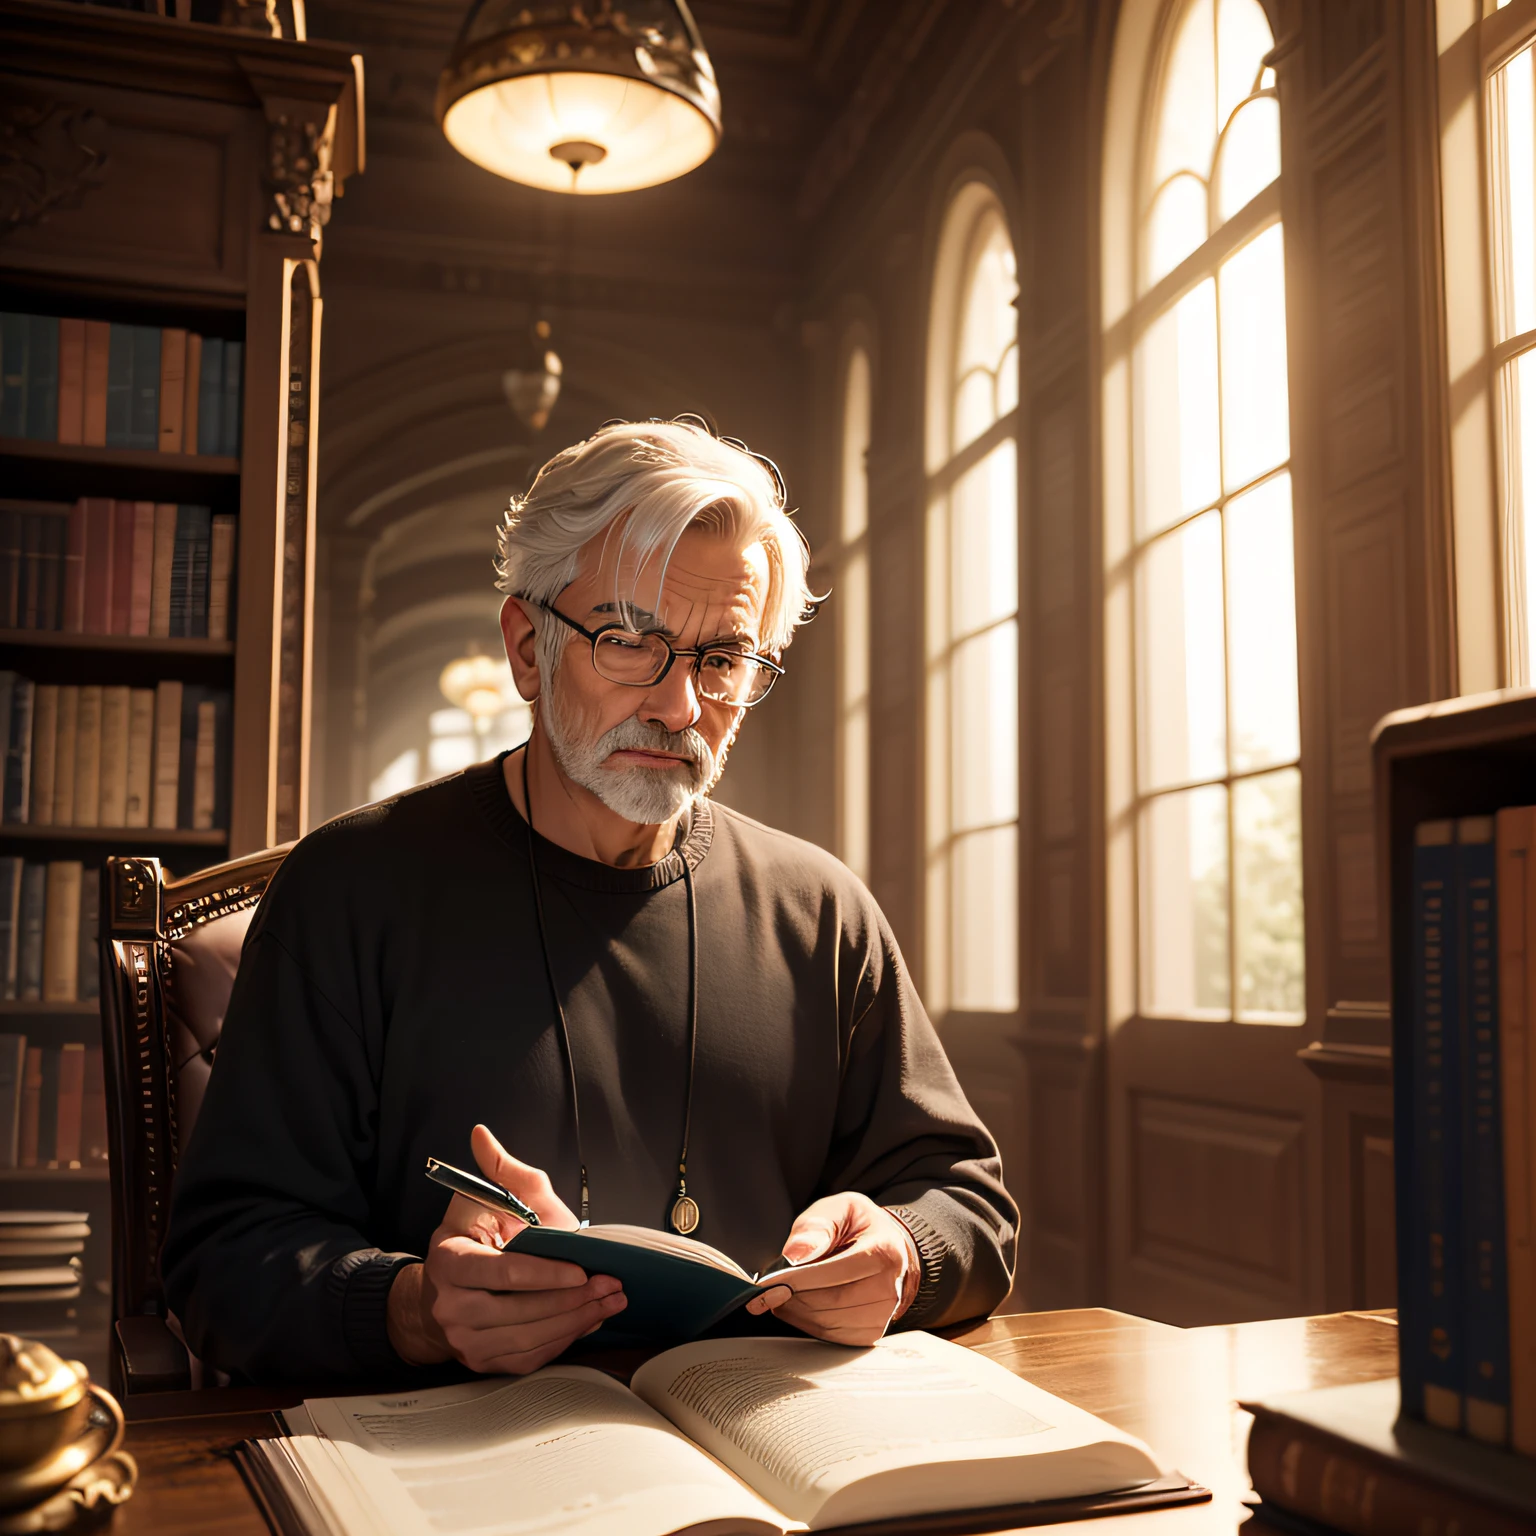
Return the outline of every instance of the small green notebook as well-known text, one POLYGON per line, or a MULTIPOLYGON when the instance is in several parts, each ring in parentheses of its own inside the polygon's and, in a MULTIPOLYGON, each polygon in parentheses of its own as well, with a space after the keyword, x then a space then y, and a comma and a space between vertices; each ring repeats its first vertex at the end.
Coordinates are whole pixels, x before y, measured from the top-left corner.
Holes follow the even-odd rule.
MULTIPOLYGON (((590 1275, 609 1275, 621 1281, 628 1304, 596 1336, 675 1341, 695 1338, 724 1320, 765 1288, 724 1254, 691 1239, 647 1228, 613 1225, 569 1231, 543 1226, 525 1228, 505 1246, 508 1250, 577 1264, 590 1275)), ((757 1318, 742 1318, 756 1332, 757 1318)))

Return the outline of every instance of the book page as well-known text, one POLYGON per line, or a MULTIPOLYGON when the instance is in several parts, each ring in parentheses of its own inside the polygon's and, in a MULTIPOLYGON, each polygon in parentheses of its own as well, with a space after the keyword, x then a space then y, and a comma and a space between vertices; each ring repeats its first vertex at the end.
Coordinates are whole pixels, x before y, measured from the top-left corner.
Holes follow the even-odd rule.
MULTIPOLYGON (((774 1510, 618 1383, 591 1369, 555 1366, 523 1378, 500 1378, 392 1397, 309 1400, 304 1406, 318 1435, 291 1440, 294 1456, 337 1511, 349 1501, 367 1506, 370 1521, 362 1530, 400 1536, 508 1536, 558 1531, 587 1536, 665 1536, 678 1531, 739 1531, 778 1536, 785 1523, 774 1510)), ((339 1524, 348 1536, 362 1536, 354 1519, 339 1524)))
POLYGON ((787 1514, 814 1527, 919 1513, 1066 1498, 1130 1487, 1157 1478, 1161 1470, 1144 1446, 1112 1426, 1023 1381, 985 1357, 922 1332, 889 1336, 866 1350, 805 1339, 752 1338, 698 1342, 670 1350, 637 1370, 632 1389, 787 1514))

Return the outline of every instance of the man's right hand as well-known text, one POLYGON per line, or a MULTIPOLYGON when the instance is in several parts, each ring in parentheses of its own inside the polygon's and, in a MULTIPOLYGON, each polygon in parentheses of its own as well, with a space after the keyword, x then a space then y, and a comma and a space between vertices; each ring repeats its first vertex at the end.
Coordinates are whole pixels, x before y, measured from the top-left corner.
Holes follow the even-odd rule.
MULTIPOLYGON (((602 1275, 589 1278, 578 1265, 498 1250, 524 1226, 522 1222, 455 1195, 431 1240, 424 1263, 407 1265, 397 1272, 388 1297, 388 1335, 397 1353, 410 1364, 425 1365, 456 1359, 479 1373, 522 1374, 539 1368, 627 1305, 619 1281, 602 1275)), ((575 1216, 553 1192, 546 1174, 511 1157, 484 1125, 474 1127, 470 1144, 482 1174, 520 1197, 536 1211, 544 1225, 571 1230, 578 1225, 575 1216)))

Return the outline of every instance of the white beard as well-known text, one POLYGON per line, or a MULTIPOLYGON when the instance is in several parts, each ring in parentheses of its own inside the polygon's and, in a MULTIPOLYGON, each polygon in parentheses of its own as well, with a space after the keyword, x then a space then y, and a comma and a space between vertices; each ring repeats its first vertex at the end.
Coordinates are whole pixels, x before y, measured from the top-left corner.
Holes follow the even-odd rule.
POLYGON ((722 773, 734 730, 717 757, 703 736, 693 727, 676 734, 632 716, 591 742, 584 739, 579 725, 565 710, 559 687, 550 685, 542 690, 540 715, 554 758, 568 779, 588 790, 618 815, 638 825, 661 825, 679 816, 710 792, 722 773), (611 753, 626 748, 678 753, 688 760, 667 768, 604 767, 611 753))

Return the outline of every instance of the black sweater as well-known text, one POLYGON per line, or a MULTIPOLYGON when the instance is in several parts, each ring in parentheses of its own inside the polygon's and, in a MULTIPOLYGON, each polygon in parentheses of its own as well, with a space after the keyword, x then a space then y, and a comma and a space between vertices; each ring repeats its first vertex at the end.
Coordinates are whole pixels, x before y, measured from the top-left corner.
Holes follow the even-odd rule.
MULTIPOLYGON (((538 936, 523 820, 509 799, 498 760, 332 822, 301 841, 282 865, 252 922, 206 1098, 179 1171, 162 1263, 169 1301, 200 1357, 245 1379, 376 1377, 405 1369, 386 1338, 386 1295, 398 1267, 423 1253, 449 1197, 422 1175, 429 1154, 469 1165, 468 1131, 483 1120, 515 1156, 547 1170, 557 1193, 575 1210, 578 1164, 565 1064, 538 936)), ((796 1214, 821 1195, 849 1189, 902 1209, 922 1254, 922 1285, 903 1326, 934 1326, 988 1312, 1008 1290, 1018 1212, 1002 1185, 995 1144, 965 1101, 880 910, 859 881, 825 851, 705 801, 680 846, 655 866, 620 870, 535 840, 551 954, 572 1037, 594 1220, 663 1227, 675 1192, 686 1083, 687 925, 682 860, 694 871, 699 925, 699 1031, 688 1184, 703 1213, 697 1235, 757 1272, 776 1256, 796 1214)))

